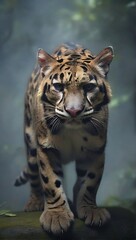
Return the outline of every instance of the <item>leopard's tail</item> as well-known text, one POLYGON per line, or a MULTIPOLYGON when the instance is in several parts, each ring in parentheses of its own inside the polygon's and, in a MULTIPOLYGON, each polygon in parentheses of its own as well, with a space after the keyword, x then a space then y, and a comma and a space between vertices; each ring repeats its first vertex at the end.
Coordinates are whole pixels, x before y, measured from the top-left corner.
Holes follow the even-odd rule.
POLYGON ((20 175, 16 178, 14 185, 16 186, 20 186, 27 183, 29 179, 29 175, 28 170, 29 169, 25 168, 21 171, 20 175))

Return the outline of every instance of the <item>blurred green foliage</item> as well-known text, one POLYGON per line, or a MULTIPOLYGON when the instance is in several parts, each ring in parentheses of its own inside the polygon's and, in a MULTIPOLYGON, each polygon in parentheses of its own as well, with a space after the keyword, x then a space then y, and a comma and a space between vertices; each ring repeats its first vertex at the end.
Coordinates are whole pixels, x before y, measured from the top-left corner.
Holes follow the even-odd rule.
POLYGON ((119 40, 123 35, 125 36, 124 41, 126 42, 128 38, 134 40, 136 37, 136 30, 134 22, 136 22, 136 1, 127 0, 121 1, 123 0, 96 0, 98 1, 92 0, 73 0, 75 6, 72 12, 67 9, 63 9, 62 13, 64 17, 63 25, 67 23, 73 27, 78 32, 80 39, 85 37, 86 40, 93 39, 97 37, 104 36, 105 39, 112 41, 113 44, 117 44, 121 45, 123 42, 119 44, 119 40), (127 31, 127 36, 126 34, 127 31))
POLYGON ((136 213, 136 200, 132 199, 134 200, 127 198, 129 199, 125 199, 114 196, 109 196, 111 197, 108 197, 104 203, 105 206, 121 206, 125 208, 130 209, 132 211, 136 213))
POLYGON ((10 10, 16 7, 17 1, 18 0, 5 0, 1 2, 0 5, 0 11, 5 11, 5 12, 10 10))

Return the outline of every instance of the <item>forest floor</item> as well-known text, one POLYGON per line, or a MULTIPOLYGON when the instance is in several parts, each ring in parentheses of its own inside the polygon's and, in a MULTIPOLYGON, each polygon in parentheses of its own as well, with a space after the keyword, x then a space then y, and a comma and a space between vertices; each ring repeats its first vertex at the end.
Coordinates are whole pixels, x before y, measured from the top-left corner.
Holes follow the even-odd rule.
POLYGON ((8 240, 12 239, 17 240, 31 240, 35 239, 46 240, 58 239, 59 240, 63 239, 78 240, 112 240, 136 240, 136 215, 130 211, 126 209, 118 207, 110 207, 109 210, 111 214, 111 219, 109 223, 105 226, 100 228, 92 228, 86 227, 83 221, 76 219, 72 229, 69 232, 62 236, 57 238, 50 235, 44 232, 41 228, 39 222, 40 212, 28 212, 30 213, 22 212, 17 212, 15 217, 11 217, 1 216, 0 219, 0 240, 8 240))

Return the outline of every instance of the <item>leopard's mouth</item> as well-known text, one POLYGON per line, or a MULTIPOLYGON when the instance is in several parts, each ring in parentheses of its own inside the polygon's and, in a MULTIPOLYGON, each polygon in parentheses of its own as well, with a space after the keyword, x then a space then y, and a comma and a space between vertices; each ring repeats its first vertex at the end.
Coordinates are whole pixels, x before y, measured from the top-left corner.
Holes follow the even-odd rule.
POLYGON ((75 112, 75 114, 71 114, 64 109, 62 109, 56 108, 55 111, 56 115, 61 118, 63 119, 67 119, 68 121, 68 122, 72 123, 79 122, 77 121, 81 120, 85 118, 89 118, 87 117, 91 116, 94 111, 95 110, 91 107, 88 109, 83 108, 83 110, 76 114, 75 112))

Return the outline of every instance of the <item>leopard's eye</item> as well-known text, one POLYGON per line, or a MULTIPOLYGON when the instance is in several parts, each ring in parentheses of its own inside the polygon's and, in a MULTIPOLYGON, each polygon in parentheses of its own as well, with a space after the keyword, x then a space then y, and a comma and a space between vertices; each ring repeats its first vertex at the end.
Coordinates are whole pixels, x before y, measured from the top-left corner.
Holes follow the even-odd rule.
POLYGON ((83 89, 86 93, 87 92, 94 90, 96 87, 97 86, 93 83, 88 83, 83 85, 83 89))
POLYGON ((59 92, 64 90, 64 84, 60 83, 54 83, 53 85, 55 89, 55 90, 59 91, 59 92))

